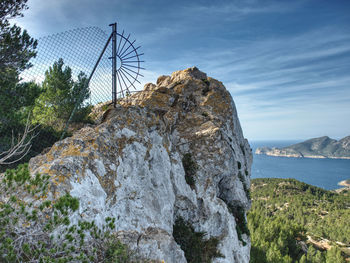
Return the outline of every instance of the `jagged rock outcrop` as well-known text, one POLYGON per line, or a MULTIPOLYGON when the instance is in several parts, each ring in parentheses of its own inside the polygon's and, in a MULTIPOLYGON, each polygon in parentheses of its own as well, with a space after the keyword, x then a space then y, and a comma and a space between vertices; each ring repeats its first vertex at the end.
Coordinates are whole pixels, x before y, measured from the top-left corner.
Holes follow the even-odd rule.
POLYGON ((196 231, 206 232, 206 238, 215 237, 219 240, 218 249, 224 257, 215 258, 212 262, 249 262, 250 240, 246 234, 238 236, 236 228, 239 219, 234 211, 245 211, 250 208, 249 191, 252 156, 248 141, 244 139, 234 103, 230 95, 221 82, 208 77, 196 68, 192 68, 175 72, 170 76, 160 76, 155 84, 146 84, 144 90, 124 99, 117 108, 109 110, 97 118, 100 123, 79 130, 71 137, 55 143, 48 153, 33 158, 30 162, 30 171, 51 175, 50 194, 47 198, 55 198, 67 192, 80 199, 80 210, 70 217, 73 222, 81 218, 94 220, 101 225, 106 217, 114 217, 116 221, 116 231, 122 241, 144 258, 176 263, 187 262, 184 253, 173 237, 173 226, 176 219, 180 217, 190 223, 196 231), (183 164, 184 156, 196 165, 195 173, 187 175, 183 164), (191 176, 192 183, 186 180, 185 176, 191 176))
POLYGON ((315 138, 307 140, 306 141, 289 146, 281 148, 273 148, 265 147, 257 148, 255 152, 257 154, 262 154, 272 156, 291 157, 295 157, 302 158, 300 157, 311 158, 323 158, 346 159, 350 159, 350 136, 345 137, 339 141, 332 139, 327 136, 322 136, 324 137, 315 138))

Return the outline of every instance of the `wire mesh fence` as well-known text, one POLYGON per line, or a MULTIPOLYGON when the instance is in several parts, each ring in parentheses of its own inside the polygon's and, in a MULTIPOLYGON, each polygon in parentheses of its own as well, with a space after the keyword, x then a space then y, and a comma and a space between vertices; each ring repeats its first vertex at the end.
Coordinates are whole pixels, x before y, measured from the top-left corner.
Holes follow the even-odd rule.
MULTIPOLYGON (((80 28, 40 38, 38 41, 37 54, 36 58, 31 60, 33 66, 21 74, 22 82, 34 81, 41 84, 45 79, 45 72, 56 62, 62 57, 64 65, 72 69, 72 79, 77 80, 79 72, 83 72, 89 76, 102 50, 108 39, 109 34, 97 27, 88 27, 86 28, 80 28)), ((89 84, 90 96, 86 102, 93 104, 106 101, 111 99, 111 62, 110 58, 112 54, 111 46, 109 45, 106 50, 89 84)))
POLYGON ((87 123, 92 123, 91 114, 94 105, 112 100, 112 64, 111 60, 112 52, 112 45, 108 45, 90 80, 89 77, 96 63, 110 36, 99 27, 86 27, 72 30, 48 36, 38 39, 37 56, 29 61, 33 66, 19 74, 19 81, 16 85, 16 92, 14 96, 6 98, 12 103, 20 105, 13 111, 5 112, 0 120, 0 172, 12 167, 22 162, 26 162, 32 157, 42 152, 64 136, 69 136, 73 130, 81 127, 87 123), (8 157, 14 147, 17 152, 8 157), (24 99, 27 103, 22 103, 24 99), (24 133, 29 131, 29 135, 24 133))

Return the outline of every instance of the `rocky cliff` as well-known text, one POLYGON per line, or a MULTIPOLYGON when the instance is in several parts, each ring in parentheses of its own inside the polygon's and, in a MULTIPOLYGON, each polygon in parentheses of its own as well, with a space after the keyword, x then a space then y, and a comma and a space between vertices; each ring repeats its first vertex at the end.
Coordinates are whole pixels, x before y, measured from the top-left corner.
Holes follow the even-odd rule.
POLYGON ((234 103, 230 95, 221 82, 206 76, 195 67, 181 71, 174 72, 171 76, 160 76, 155 84, 146 84, 144 90, 122 100, 118 106, 105 112, 97 110, 97 124, 79 130, 71 137, 58 142, 45 154, 31 159, 30 170, 32 174, 39 172, 51 176, 50 193, 47 198, 56 198, 67 192, 80 199, 80 210, 71 216, 71 221, 75 222, 81 218, 95 220, 97 224, 102 225, 106 217, 116 218, 116 233, 122 241, 144 258, 175 263, 187 262, 182 247, 175 242, 173 229, 176 219, 181 218, 199 232, 205 232, 205 239, 215 237, 218 241, 217 249, 222 256, 214 258, 212 262, 249 262, 250 240, 248 235, 241 229, 245 222, 245 212, 250 206, 249 192, 252 155, 248 141, 244 139, 234 103))
POLYGON ((257 148, 255 152, 257 154, 263 154, 271 156, 292 157, 318 158, 323 158, 346 159, 350 159, 350 136, 345 137, 339 141, 332 139, 327 136, 322 137, 310 139, 300 143, 285 147, 281 148, 273 148, 265 147, 257 148))

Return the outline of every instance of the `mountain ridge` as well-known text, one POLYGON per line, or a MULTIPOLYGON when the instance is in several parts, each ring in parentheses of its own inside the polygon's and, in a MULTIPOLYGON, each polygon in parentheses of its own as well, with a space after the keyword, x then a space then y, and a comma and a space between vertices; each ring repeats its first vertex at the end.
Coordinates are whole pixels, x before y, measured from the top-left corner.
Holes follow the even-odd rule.
POLYGON ((303 142, 294 144, 289 146, 279 148, 275 147, 260 147, 256 149, 255 154, 261 154, 271 156, 285 157, 306 158, 320 158, 343 159, 350 159, 350 135, 338 140, 333 139, 327 136, 320 137, 309 139, 303 142))

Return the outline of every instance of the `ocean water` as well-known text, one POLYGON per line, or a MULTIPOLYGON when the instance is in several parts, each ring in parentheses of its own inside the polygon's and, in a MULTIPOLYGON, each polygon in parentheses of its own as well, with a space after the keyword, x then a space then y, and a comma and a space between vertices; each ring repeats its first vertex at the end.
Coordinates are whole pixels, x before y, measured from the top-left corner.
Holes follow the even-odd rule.
POLYGON ((293 178, 303 182, 329 190, 340 188, 338 184, 341 181, 350 179, 350 160, 334 159, 322 159, 300 158, 274 157, 254 154, 256 148, 264 146, 273 147, 281 147, 288 146, 292 144, 300 142, 301 141, 250 141, 250 143, 253 153, 252 178, 293 178))

